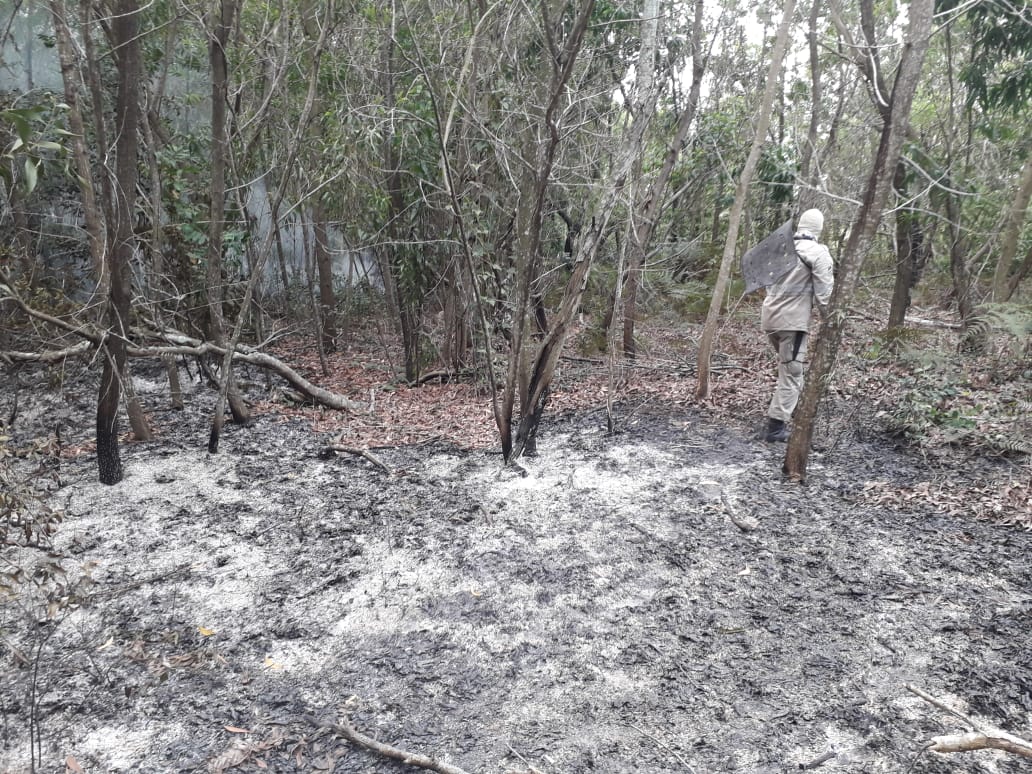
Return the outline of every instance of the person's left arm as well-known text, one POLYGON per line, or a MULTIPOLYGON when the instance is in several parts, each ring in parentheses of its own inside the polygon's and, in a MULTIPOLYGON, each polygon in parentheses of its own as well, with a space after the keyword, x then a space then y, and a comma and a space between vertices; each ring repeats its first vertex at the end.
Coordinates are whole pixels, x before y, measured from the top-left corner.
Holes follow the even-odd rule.
POLYGON ((819 253, 815 258, 811 266, 814 296, 819 309, 823 317, 831 297, 834 286, 833 262, 829 251, 822 245, 819 253))

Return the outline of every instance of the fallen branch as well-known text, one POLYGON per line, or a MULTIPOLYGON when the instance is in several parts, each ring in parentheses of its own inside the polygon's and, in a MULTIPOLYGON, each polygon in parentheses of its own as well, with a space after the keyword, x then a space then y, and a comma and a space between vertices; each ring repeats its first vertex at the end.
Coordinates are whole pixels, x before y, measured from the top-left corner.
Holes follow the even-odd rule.
POLYGON ((739 528, 742 532, 748 533, 753 531, 758 528, 759 522, 751 514, 746 516, 739 516, 734 508, 731 504, 723 491, 721 491, 720 496, 721 501, 729 518, 735 526, 739 528))
MULTIPOLYGON (((343 396, 318 387, 310 382, 285 363, 272 356, 245 346, 239 346, 233 352, 233 360, 243 362, 270 370, 281 376, 297 390, 312 400, 331 409, 353 411, 364 411, 364 406, 343 396)), ((130 356, 141 357, 161 357, 167 355, 187 355, 200 356, 208 354, 226 355, 226 348, 218 346, 213 343, 192 338, 177 332, 163 331, 155 336, 167 342, 171 346, 149 347, 130 347, 128 351, 130 356)))
POLYGON ((1032 743, 1023 739, 993 727, 985 726, 911 684, 906 684, 905 688, 934 706, 955 716, 971 728, 972 732, 937 736, 932 738, 926 749, 941 753, 963 752, 986 749, 997 749, 1032 759, 1032 743))
POLYGON ((991 733, 973 732, 958 734, 937 736, 932 738, 929 750, 941 753, 950 753, 971 751, 987 749, 995 749, 1012 753, 1027 758, 1032 758, 1032 743, 1001 731, 997 730, 991 733))
MULTIPOLYGON (((61 350, 45 351, 40 353, 20 352, 0 352, 0 360, 30 362, 54 362, 101 347, 108 332, 99 331, 91 325, 79 325, 33 308, 13 290, 6 274, 0 268, 0 300, 11 300, 27 315, 82 338, 85 342, 61 350)), ((285 363, 272 356, 249 347, 239 346, 232 351, 232 359, 270 370, 282 377, 298 391, 314 402, 335 410, 364 411, 364 406, 343 396, 318 387, 310 382, 285 363)), ((163 357, 173 355, 190 355, 195 356, 212 355, 225 356, 228 349, 177 332, 165 330, 157 332, 147 331, 135 331, 145 339, 156 339, 166 342, 168 346, 129 346, 126 353, 131 357, 163 357)))
POLYGON ((383 470, 389 475, 394 475, 394 471, 385 463, 370 451, 358 448, 345 446, 337 444, 333 444, 320 450, 320 457, 330 457, 337 453, 342 453, 349 454, 361 457, 367 460, 383 470))
POLYGON ((327 729, 342 737, 352 743, 388 758, 402 763, 442 774, 469 774, 465 770, 420 754, 410 752, 394 746, 382 743, 359 732, 344 719, 339 723, 320 721, 313 717, 305 716, 308 722, 318 727, 327 729))
POLYGON ((411 388, 417 387, 436 379, 441 383, 450 382, 455 379, 473 376, 473 372, 469 371, 436 370, 420 375, 418 378, 408 382, 407 386, 411 388))
POLYGON ((905 319, 905 323, 911 324, 919 327, 938 328, 954 330, 959 330, 963 327, 962 324, 948 321, 920 318, 908 316, 905 319))
POLYGON ((798 765, 798 770, 812 770, 818 768, 827 762, 836 758, 836 753, 833 751, 829 751, 808 762, 800 763, 798 765))
POLYGON ((4 351, 0 352, 0 359, 9 363, 18 362, 29 362, 52 363, 61 361, 71 357, 91 351, 94 347, 93 343, 88 340, 64 349, 38 352, 4 351))
POLYGON ((189 579, 192 571, 190 565, 184 564, 170 570, 141 578, 113 588, 102 588, 89 594, 85 598, 93 603, 103 600, 110 600, 149 584, 166 582, 173 580, 179 581, 189 579))

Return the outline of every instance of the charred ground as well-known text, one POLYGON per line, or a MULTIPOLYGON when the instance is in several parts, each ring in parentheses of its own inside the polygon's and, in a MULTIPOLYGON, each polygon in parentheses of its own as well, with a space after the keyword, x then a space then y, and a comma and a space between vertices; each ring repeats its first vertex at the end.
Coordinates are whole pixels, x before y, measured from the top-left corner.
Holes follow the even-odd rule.
MULTIPOLYGON (((61 420, 66 454, 46 463, 57 481, 49 496, 65 512, 51 552, 5 548, 7 566, 44 567, 38 585, 27 581, 2 607, 3 639, 0 771, 28 771, 33 733, 37 771, 137 772, 268 771, 398 772, 411 770, 355 748, 308 720, 347 716, 362 732, 454 763, 471 772, 788 772, 808 764, 843 772, 905 772, 930 736, 960 728, 958 721, 907 692, 908 682, 1021 736, 1032 731, 1031 534, 1018 527, 960 515, 915 494, 946 482, 1001 488, 1028 480, 1021 461, 923 457, 850 425, 829 423, 805 487, 782 481, 781 450, 753 439, 754 422, 654 397, 618 405, 619 431, 607 435, 600 410, 563 411, 549 421, 525 470, 503 469, 498 454, 437 439, 374 450, 389 472, 356 455, 326 455, 325 419, 286 409, 256 374, 249 395, 267 409, 251 428, 229 427, 219 456, 203 452, 212 394, 195 382, 186 413, 164 411, 145 378, 137 384, 161 432, 155 442, 124 446, 127 478, 114 488, 98 485, 89 448, 67 449, 88 439, 92 397, 75 374, 59 390, 44 389, 44 372, 20 372, 20 407, 11 447, 25 447, 61 420)), ((1025 764, 1000 752, 947 757, 925 754, 913 772, 1018 772, 1025 764)))

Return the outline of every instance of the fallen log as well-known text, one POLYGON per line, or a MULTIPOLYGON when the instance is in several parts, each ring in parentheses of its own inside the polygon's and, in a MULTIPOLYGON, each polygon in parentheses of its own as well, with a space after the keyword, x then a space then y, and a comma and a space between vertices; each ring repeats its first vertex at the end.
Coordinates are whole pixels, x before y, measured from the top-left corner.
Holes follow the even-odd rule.
POLYGON ((8 363, 23 362, 55 363, 91 351, 95 345, 88 340, 66 348, 58 350, 48 350, 40 352, 0 351, 0 359, 8 363))

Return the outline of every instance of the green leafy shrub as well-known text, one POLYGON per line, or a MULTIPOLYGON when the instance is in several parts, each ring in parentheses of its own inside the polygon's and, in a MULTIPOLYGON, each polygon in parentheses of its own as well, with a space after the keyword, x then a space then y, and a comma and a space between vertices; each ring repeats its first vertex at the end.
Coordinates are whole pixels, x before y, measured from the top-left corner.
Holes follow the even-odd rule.
POLYGON ((1002 370, 995 357, 988 356, 978 359, 925 351, 908 351, 896 362, 900 370, 897 384, 901 394, 893 409, 883 415, 887 430, 921 447, 956 446, 991 455, 1032 455, 1032 405, 1027 399, 1030 393, 1029 374, 1018 366, 1002 370))

